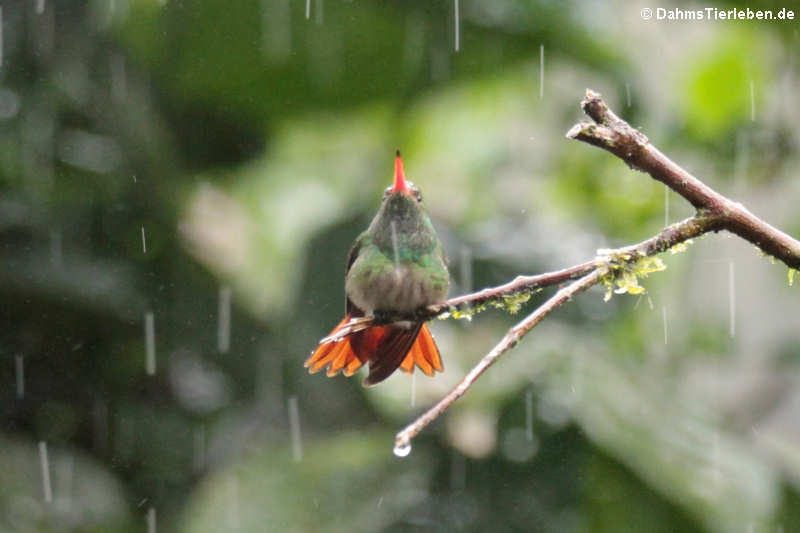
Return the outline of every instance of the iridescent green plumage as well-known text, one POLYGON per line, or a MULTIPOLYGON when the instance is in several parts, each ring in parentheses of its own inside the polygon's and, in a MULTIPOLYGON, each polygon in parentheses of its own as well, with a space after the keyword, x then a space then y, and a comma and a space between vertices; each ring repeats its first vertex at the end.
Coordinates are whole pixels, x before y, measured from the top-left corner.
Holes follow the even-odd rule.
POLYGON ((449 276, 445 262, 443 249, 429 218, 422 208, 421 203, 414 194, 397 192, 387 195, 378 213, 366 231, 359 236, 351 252, 352 261, 348 270, 346 280, 346 293, 350 302, 369 315, 374 311, 408 311, 443 300, 446 296, 449 286, 449 276))
MULTIPOLYGON (((385 193, 381 207, 367 230, 358 237, 348 255, 345 284, 347 316, 326 339, 333 337, 354 318, 372 315, 377 312, 388 314, 408 312, 446 299, 449 287, 449 279, 444 252, 429 218, 423 209, 420 191, 404 178, 402 162, 398 152, 395 164, 395 183, 385 193)), ((329 377, 341 371, 350 376, 364 363, 369 363, 370 372, 364 383, 371 386, 385 379, 399 367, 410 373, 416 365, 429 375, 443 370, 440 355, 428 328, 422 322, 400 321, 385 325, 368 327, 329 343, 324 340, 304 365, 314 372, 327 368, 329 377)))

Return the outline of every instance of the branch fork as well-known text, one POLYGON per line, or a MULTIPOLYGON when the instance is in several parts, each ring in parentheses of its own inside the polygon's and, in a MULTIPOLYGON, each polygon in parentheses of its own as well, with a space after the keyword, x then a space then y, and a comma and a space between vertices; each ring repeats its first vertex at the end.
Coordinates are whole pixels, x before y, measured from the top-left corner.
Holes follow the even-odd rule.
POLYGON ((682 168, 653 146, 646 136, 613 113, 598 93, 588 89, 581 105, 584 113, 593 120, 577 124, 566 133, 567 138, 578 140, 603 149, 617 156, 632 168, 649 174, 652 178, 665 184, 696 208, 695 215, 665 228, 647 240, 615 250, 600 250, 594 260, 557 271, 531 276, 519 276, 506 284, 455 298, 417 310, 413 313, 359 318, 353 320, 337 334, 320 342, 332 342, 373 325, 400 320, 426 321, 436 317, 469 316, 491 305, 500 307, 517 306, 531 294, 545 287, 559 285, 557 292, 512 328, 506 334, 457 385, 438 402, 395 436, 395 449, 399 455, 407 454, 412 439, 467 391, 472 385, 499 357, 517 344, 547 316, 574 296, 596 284, 603 283, 608 288, 607 299, 615 284, 617 292, 639 293, 645 291, 636 282, 636 277, 665 268, 655 256, 709 232, 728 231, 754 244, 765 253, 785 263, 790 269, 790 275, 800 269, 800 242, 755 216, 742 205, 725 197, 682 168))

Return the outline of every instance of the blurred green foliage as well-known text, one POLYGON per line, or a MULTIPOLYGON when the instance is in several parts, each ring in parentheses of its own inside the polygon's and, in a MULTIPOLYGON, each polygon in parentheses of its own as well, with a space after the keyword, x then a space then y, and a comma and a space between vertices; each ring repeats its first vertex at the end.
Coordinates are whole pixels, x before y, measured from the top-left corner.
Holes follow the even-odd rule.
POLYGON ((755 58, 761 58, 766 56, 761 47, 765 46, 760 34, 748 28, 738 28, 728 31, 723 31, 700 57, 696 58, 686 74, 685 89, 678 94, 685 94, 685 113, 686 129, 692 139, 703 141, 718 141, 726 135, 736 132, 736 127, 746 122, 763 102, 763 92, 755 92, 755 87, 762 87, 775 81, 767 79, 763 63, 755 58))
MULTIPOLYGON (((455 294, 591 259, 601 249, 636 242, 692 212, 681 198, 605 153, 564 139, 586 86, 602 91, 615 110, 688 169, 779 227, 798 234, 797 30, 789 23, 642 21, 637 6, 607 2, 459 1, 459 52, 455 51, 454 3, 255 0, 91 0, 83 2, 47 1, 3 5, 0 80, 0 331, 4 364, 0 365, 0 531, 142 531, 154 517, 160 531, 727 531, 798 530, 798 369, 797 286, 787 287, 786 272, 737 239, 709 235, 681 254, 663 256, 668 269, 638 281, 648 293, 604 300, 601 287, 575 298, 495 365, 456 406, 416 440, 409 458, 392 456, 392 435, 421 409, 437 400, 487 352, 517 318, 492 309, 467 320, 432 323, 447 371, 435 379, 399 375, 366 390, 354 379, 307 376, 301 361, 342 316, 344 259, 351 242, 370 220, 390 179, 393 150, 403 149, 408 175, 419 185, 450 258, 455 294), (146 373, 145 313, 154 313, 156 371, 146 373), (222 338, 225 294, 233 294, 229 348, 222 338), (53 501, 44 501, 48 476, 53 501)), ((549 296, 543 291, 521 307, 524 314, 549 296)))

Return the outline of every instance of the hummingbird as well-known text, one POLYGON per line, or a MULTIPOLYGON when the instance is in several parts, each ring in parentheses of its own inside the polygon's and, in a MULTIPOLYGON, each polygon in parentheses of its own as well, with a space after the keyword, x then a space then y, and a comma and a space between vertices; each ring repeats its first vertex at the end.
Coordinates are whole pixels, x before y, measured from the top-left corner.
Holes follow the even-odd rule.
POLYGON ((411 182, 406 180, 399 149, 396 153, 393 184, 385 190, 380 208, 366 231, 360 234, 348 253, 345 272, 345 317, 304 363, 311 374, 327 368, 327 377, 333 377, 341 371, 349 377, 365 364, 369 364, 369 373, 364 382, 365 387, 374 385, 389 377, 398 367, 410 374, 417 366, 428 376, 444 370, 439 351, 426 323, 405 320, 374 326, 336 337, 360 317, 386 316, 408 312, 444 300, 449 290, 449 276, 445 254, 429 217, 423 208, 421 191, 411 182))

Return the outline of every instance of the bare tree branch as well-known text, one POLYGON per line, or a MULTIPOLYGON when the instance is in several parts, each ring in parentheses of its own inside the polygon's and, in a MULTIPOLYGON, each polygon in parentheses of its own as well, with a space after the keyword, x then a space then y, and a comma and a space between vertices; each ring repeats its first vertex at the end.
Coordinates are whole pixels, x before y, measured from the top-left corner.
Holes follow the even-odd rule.
POLYGON ((600 281, 604 273, 600 268, 561 289, 522 321, 510 329, 499 343, 445 396, 436 404, 396 435, 395 442, 396 449, 401 449, 409 445, 411 440, 423 429, 466 392, 469 388, 501 355, 514 346, 534 327, 554 310, 564 304, 574 295, 587 289, 600 281))
POLYGON ((559 284, 582 277, 596 268, 598 262, 594 260, 553 272, 528 276, 520 275, 510 282, 493 288, 486 288, 478 292, 453 298, 441 304, 436 304, 426 307, 422 316, 417 315, 417 318, 428 319, 447 313, 478 307, 489 303, 501 301, 505 297, 515 296, 521 293, 534 291, 542 288, 559 284))
POLYGON ((741 204, 733 201, 715 191, 675 163, 651 144, 647 137, 612 112, 597 92, 587 89, 585 97, 581 104, 584 111, 595 122, 577 124, 566 133, 568 138, 580 140, 607 150, 625 161, 630 167, 647 173, 682 196, 696 208, 714 215, 718 218, 719 224, 714 230, 725 229, 756 245, 764 252, 779 259, 791 268, 800 269, 800 242, 755 216, 741 204))
MULTIPOLYGON (((703 234, 715 225, 716 221, 713 217, 694 216, 665 228, 653 237, 634 245, 612 251, 590 263, 585 263, 559 272, 574 272, 581 271, 591 264, 589 272, 579 279, 564 287, 520 322, 509 330, 502 340, 446 395, 436 404, 396 435, 395 446, 400 449, 408 446, 414 437, 467 391, 483 372, 497 360, 501 355, 514 346, 532 329, 554 310, 570 300, 573 296, 606 279, 619 271, 645 257, 661 253, 676 245, 703 234)), ((487 289, 475 294, 503 292, 498 290, 516 283, 516 281, 494 289, 487 289)), ((536 275, 522 279, 536 279, 536 275)))
MULTIPOLYGON (((427 321, 437 317, 445 317, 449 314, 472 309, 473 312, 488 304, 498 303, 501 307, 505 300, 540 289, 580 278, 602 266, 608 266, 610 258, 604 257, 599 258, 557 271, 529 276, 519 276, 510 282, 496 287, 482 289, 477 292, 453 298, 441 303, 431 305, 410 313, 396 313, 352 318, 346 326, 339 329, 333 334, 320 340, 320 344, 339 341, 345 337, 373 326, 402 320, 427 321)), ((663 252, 675 245, 713 230, 720 224, 720 217, 712 214, 700 214, 665 228, 657 235, 640 243, 622 248, 613 252, 618 256, 629 255, 629 261, 663 252)))
POLYGON ((483 289, 477 292, 453 298, 441 303, 431 305, 406 314, 400 313, 382 314, 378 313, 373 317, 357 317, 350 320, 347 325, 339 329, 333 334, 320 340, 320 344, 338 341, 347 336, 375 325, 384 324, 402 320, 427 321, 437 317, 445 317, 449 314, 469 310, 473 312, 488 304, 504 302, 504 299, 515 297, 525 293, 529 294, 539 289, 559 284, 582 277, 596 269, 598 265, 598 260, 593 260, 575 266, 553 272, 527 276, 520 275, 510 282, 496 287, 483 289))
POLYGON ((791 268, 800 269, 800 242, 768 224, 751 213, 742 205, 722 196, 672 161, 651 144, 646 136, 615 115, 596 92, 587 89, 582 105, 584 111, 595 122, 578 124, 569 130, 567 137, 583 141, 606 150, 618 156, 632 168, 648 173, 655 179, 664 183, 690 202, 698 210, 695 215, 665 228, 651 238, 634 245, 606 252, 594 260, 562 270, 536 276, 520 276, 508 283, 427 307, 407 316, 387 316, 357 319, 366 326, 402 319, 426 320, 444 314, 493 303, 501 303, 507 298, 551 285, 572 281, 507 332, 503 339, 441 400, 395 436, 396 451, 406 450, 413 438, 466 392, 485 370, 504 353, 515 346, 527 333, 553 311, 581 292, 598 283, 610 285, 618 276, 635 275, 635 265, 644 258, 658 254, 690 239, 712 231, 727 230, 753 243, 766 253, 778 258, 791 268))

